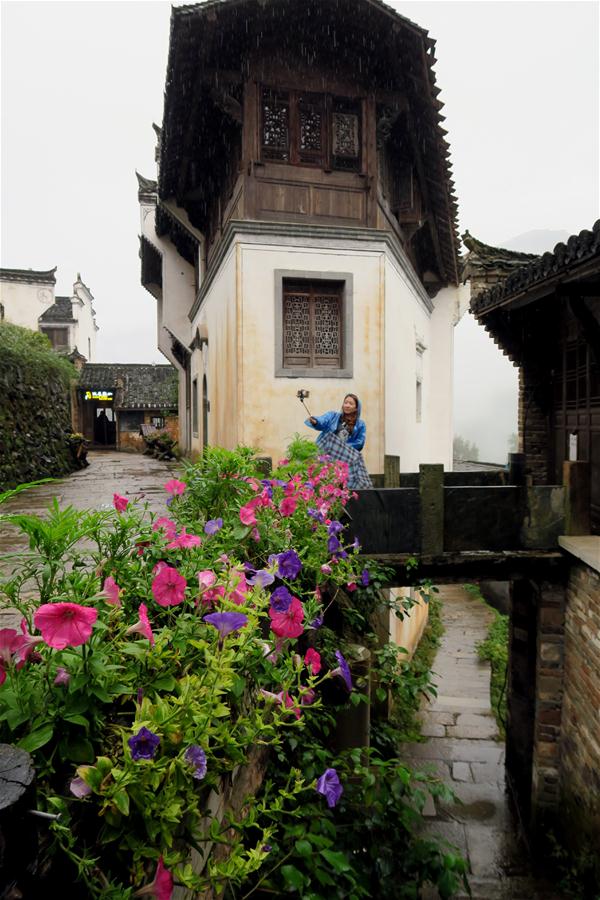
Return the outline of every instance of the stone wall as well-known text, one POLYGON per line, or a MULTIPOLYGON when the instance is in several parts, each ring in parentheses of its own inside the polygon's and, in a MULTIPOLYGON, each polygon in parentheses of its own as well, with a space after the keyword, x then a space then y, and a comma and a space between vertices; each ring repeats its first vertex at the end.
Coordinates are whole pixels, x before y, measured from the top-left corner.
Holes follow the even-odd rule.
POLYGON ((546 386, 539 383, 539 375, 532 373, 523 366, 519 371, 518 420, 519 442, 519 452, 526 453, 526 468, 527 474, 532 476, 534 484, 547 484, 549 480, 548 451, 549 445, 549 436, 548 417, 540 402, 542 392, 546 386))
POLYGON ((600 574, 585 564, 577 562, 571 569, 567 595, 568 599, 565 627, 565 669, 560 771, 560 785, 563 808, 571 821, 572 829, 600 842, 600 574))
POLYGON ((65 437, 72 430, 71 413, 70 378, 76 375, 70 363, 55 354, 44 336, 24 328, 6 323, 0 323, 0 491, 22 483, 46 477, 58 477, 69 473, 74 468, 65 437))

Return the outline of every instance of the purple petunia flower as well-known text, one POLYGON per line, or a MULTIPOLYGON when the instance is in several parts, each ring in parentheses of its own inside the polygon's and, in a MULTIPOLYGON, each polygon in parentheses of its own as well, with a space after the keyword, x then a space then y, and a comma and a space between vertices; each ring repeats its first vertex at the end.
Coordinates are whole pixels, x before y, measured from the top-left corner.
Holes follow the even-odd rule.
POLYGON ((334 652, 339 664, 338 668, 332 671, 332 675, 340 675, 344 681, 348 691, 352 691, 353 687, 350 669, 347 662, 342 654, 338 649, 334 652))
POLYGON ((293 580, 298 576, 302 568, 302 564, 298 555, 295 550, 291 549, 278 555, 278 576, 281 578, 285 578, 293 580))
POLYGON ((238 630, 248 624, 248 618, 245 614, 236 612, 221 612, 211 613, 203 616, 204 621, 216 628, 219 633, 220 643, 230 633, 238 630))
POLYGON ((323 616, 318 616, 310 623, 309 628, 311 628, 316 630, 318 629, 322 626, 323 622, 323 616))
POLYGON ((327 545, 327 549, 329 553, 333 553, 339 550, 341 546, 339 540, 335 535, 331 535, 328 539, 327 545))
POLYGON ((263 569, 255 572, 255 574, 251 577, 246 579, 247 583, 255 586, 257 585, 263 588, 273 583, 275 579, 273 574, 267 570, 263 569))
POLYGON ((193 766, 195 770, 192 776, 196 779, 201 780, 205 777, 207 770, 207 764, 205 751, 199 745, 191 745, 186 751, 184 755, 185 761, 193 766))
POLYGON ((207 521, 204 527, 204 532, 208 535, 213 535, 219 531, 223 526, 223 522, 222 518, 218 518, 207 521))
POLYGON ((359 551, 361 549, 361 545, 357 537, 355 537, 352 546, 355 551, 359 551))
POLYGON ((128 739, 128 744, 131 750, 132 760, 137 761, 141 759, 152 759, 156 752, 160 743, 160 737, 143 726, 136 735, 134 735, 128 739))
POLYGON ((337 520, 333 520, 328 527, 328 535, 331 536, 337 535, 343 531, 344 526, 337 520))
POLYGON ((272 608, 279 612, 286 612, 289 608, 292 602, 292 595, 286 587, 283 585, 275 589, 271 595, 270 601, 272 608))
POLYGON ((326 521, 324 515, 314 508, 307 508, 307 514, 322 524, 326 521))
POLYGON ((328 768, 318 779, 316 785, 316 791, 326 797, 329 808, 334 808, 338 803, 343 792, 343 788, 339 780, 336 770, 332 768, 328 768))
POLYGON ((370 575, 369 570, 365 568, 362 572, 360 582, 361 580, 361 585, 367 587, 370 581, 370 575))

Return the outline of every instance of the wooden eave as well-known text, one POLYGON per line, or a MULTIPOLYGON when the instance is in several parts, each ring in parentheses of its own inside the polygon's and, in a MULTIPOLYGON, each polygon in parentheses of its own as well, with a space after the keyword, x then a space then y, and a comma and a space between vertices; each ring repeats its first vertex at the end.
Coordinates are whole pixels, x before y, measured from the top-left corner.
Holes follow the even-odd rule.
MULTIPOLYGON (((293 31, 293 18, 297 17, 314 33, 319 27, 326 33, 335 29, 337 52, 354 51, 365 66, 364 77, 384 90, 407 91, 411 108, 418 116, 423 149, 422 166, 427 178, 430 197, 429 216, 442 274, 449 283, 459 283, 457 209, 450 179, 449 153, 441 123, 439 92, 433 71, 435 42, 428 38, 426 31, 378 0, 304 0, 300 4, 292 0, 211 0, 205 3, 173 8, 172 12, 157 196, 163 200, 174 198, 182 206, 185 201, 187 170, 198 123, 211 103, 207 87, 214 86, 222 68, 229 84, 237 77, 240 85, 247 76, 246 63, 252 51, 283 33, 293 31)), ((159 227, 168 227, 166 220, 159 227)))

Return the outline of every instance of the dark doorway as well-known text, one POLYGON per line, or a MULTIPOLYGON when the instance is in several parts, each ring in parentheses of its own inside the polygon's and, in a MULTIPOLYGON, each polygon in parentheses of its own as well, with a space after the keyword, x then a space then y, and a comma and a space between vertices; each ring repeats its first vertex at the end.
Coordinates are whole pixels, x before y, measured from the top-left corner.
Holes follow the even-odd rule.
POLYGON ((116 430, 115 413, 113 407, 103 404, 97 404, 94 413, 94 443, 99 446, 115 446, 116 442, 116 430))

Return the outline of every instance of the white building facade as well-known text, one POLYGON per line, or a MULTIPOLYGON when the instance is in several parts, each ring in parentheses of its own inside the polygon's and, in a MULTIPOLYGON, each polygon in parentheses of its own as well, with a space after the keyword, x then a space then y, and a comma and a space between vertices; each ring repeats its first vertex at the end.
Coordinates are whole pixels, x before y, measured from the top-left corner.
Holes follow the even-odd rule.
POLYGON ((0 319, 46 334, 55 350, 66 353, 77 351, 88 361, 94 361, 96 353, 96 334, 98 330, 93 303, 93 296, 78 273, 71 296, 55 296, 56 268, 48 271, 23 270, 1 268, 0 273, 0 319))
MULTIPOLYGON (((142 282, 157 299, 158 347, 180 371, 180 440, 188 452, 199 453, 206 444, 249 445, 278 460, 295 433, 315 437, 303 424, 306 414, 296 395, 300 388, 311 392, 307 402, 313 414, 339 408, 346 393, 359 395, 368 432, 364 455, 369 472, 382 472, 385 454, 399 456, 404 472, 430 461, 452 466, 453 329, 468 304, 468 288, 459 287, 455 209, 431 81, 430 44, 424 32, 381 5, 362 0, 349 8, 363 34, 393 25, 397 34, 382 51, 393 59, 404 39, 420 62, 423 81, 411 95, 400 75, 378 91, 382 73, 372 59, 360 84, 325 48, 309 70, 304 59, 277 58, 278 29, 290 27, 284 3, 271 4, 283 14, 279 22, 248 3, 247 31, 256 32, 258 46, 244 56, 245 39, 235 31, 234 0, 226 0, 208 16, 201 5, 173 11, 165 118, 160 136, 158 183, 140 177, 142 282), (239 52, 239 75, 216 59, 197 64, 196 82, 202 112, 191 125, 184 115, 185 86, 182 73, 193 54, 200 55, 208 31, 225 29, 239 52), (214 172, 201 155, 214 130, 225 134, 223 154, 209 154, 214 172), (412 114, 427 110, 426 149, 412 114), (367 27, 359 16, 368 7, 378 20, 367 27), (185 146, 197 147, 197 160, 184 159, 185 146), (436 183, 424 173, 425 165, 435 167, 436 183)), ((293 22, 305 46, 317 48, 324 35, 314 33, 309 0, 293 22)), ((323 0, 318 11, 335 16, 336 4, 323 0)), ((343 40, 357 40, 350 20, 343 40)))

